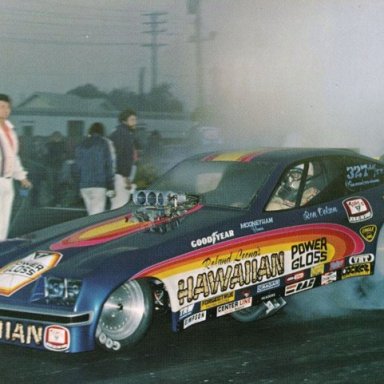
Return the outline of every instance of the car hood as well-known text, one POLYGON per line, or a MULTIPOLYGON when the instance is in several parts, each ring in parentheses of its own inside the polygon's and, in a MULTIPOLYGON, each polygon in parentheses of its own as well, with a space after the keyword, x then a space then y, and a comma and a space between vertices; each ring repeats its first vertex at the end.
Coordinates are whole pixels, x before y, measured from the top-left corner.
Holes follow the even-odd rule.
POLYGON ((2 244, 4 251, 0 246, 1 261, 0 267, 17 260, 22 261, 38 253, 40 260, 44 254, 56 260, 52 263, 52 268, 47 268, 47 272, 63 276, 83 277, 88 275, 113 274, 120 274, 123 267, 126 274, 133 275, 142 269, 161 261, 193 250, 191 243, 194 239, 210 235, 216 231, 221 232, 234 227, 234 221, 245 213, 237 210, 212 208, 198 205, 184 211, 176 217, 165 217, 154 220, 141 217, 139 221, 135 212, 126 213, 122 210, 80 219, 38 231, 29 235, 29 239, 8 241, 2 244))

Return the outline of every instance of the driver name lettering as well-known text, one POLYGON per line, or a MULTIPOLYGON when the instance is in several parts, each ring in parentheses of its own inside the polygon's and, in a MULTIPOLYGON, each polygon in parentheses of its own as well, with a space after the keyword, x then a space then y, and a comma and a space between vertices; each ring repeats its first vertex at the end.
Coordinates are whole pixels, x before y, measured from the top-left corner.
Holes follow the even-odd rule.
POLYGON ((261 256, 257 258, 245 260, 246 261, 220 267, 216 271, 212 271, 205 272, 179 280, 178 285, 178 290, 177 295, 180 305, 184 305, 186 300, 189 303, 194 301, 231 290, 231 291, 248 285, 257 283, 261 281, 280 276, 284 274, 284 251, 261 256))
POLYGON ((251 259, 260 256, 260 250, 261 249, 257 248, 252 250, 246 250, 240 249, 236 252, 232 252, 228 255, 217 255, 213 258, 209 257, 205 259, 202 263, 203 266, 208 269, 217 266, 230 264, 235 262, 239 262, 246 259, 251 259))
POLYGON ((318 239, 306 241, 301 243, 295 244, 291 246, 291 252, 292 270, 296 270, 317 264, 323 262, 327 261, 327 240, 325 237, 318 238, 318 239))
POLYGON ((306 210, 303 214, 303 218, 304 220, 308 220, 315 219, 330 215, 337 213, 338 213, 337 207, 330 207, 326 206, 324 207, 318 207, 317 210, 310 211, 306 210))

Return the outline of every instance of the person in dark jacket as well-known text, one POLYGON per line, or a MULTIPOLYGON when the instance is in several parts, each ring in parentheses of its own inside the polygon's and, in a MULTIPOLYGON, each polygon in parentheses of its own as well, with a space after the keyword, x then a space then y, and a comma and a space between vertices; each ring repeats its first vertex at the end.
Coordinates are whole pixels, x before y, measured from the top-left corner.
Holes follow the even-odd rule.
POLYGON ((104 136, 104 125, 96 121, 89 129, 89 134, 76 149, 75 154, 75 177, 78 182, 81 194, 85 204, 87 211, 89 215, 99 213, 104 211, 106 206, 106 197, 114 194, 114 170, 113 157, 111 151, 110 144, 104 136))
POLYGON ((111 199, 111 209, 116 209, 126 204, 130 199, 132 184, 134 180, 136 168, 137 152, 139 146, 135 136, 135 132, 137 121, 136 113, 131 109, 126 109, 120 113, 119 118, 120 123, 110 137, 115 149, 116 157, 115 191, 117 195, 111 199))

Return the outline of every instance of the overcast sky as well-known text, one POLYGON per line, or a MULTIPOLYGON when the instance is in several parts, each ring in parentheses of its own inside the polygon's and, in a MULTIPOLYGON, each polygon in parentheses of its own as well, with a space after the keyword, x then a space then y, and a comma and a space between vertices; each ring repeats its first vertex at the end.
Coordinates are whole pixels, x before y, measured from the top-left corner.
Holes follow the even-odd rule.
MULTIPOLYGON (((383 126, 384 122, 384 0, 201 0, 203 25, 202 32, 207 41, 203 45, 206 95, 209 103, 216 107, 219 121, 238 134, 255 136, 262 145, 279 145, 286 142, 336 146, 356 146, 371 154, 384 152, 383 126)), ((194 44, 188 42, 194 31, 194 16, 188 14, 185 0, 14 0, 3 3, 0 17, 1 51, 0 62, 1 90, 18 99, 35 91, 49 91, 63 93, 79 85, 91 83, 106 91, 127 86, 138 92, 138 75, 141 67, 146 67, 146 91, 150 85, 150 49, 141 45, 150 42, 149 26, 144 24, 150 20, 145 14, 151 12, 166 12, 157 20, 166 22, 158 27, 167 31, 159 35, 159 43, 168 44, 159 49, 159 82, 171 83, 173 92, 192 109, 196 101, 194 44)))

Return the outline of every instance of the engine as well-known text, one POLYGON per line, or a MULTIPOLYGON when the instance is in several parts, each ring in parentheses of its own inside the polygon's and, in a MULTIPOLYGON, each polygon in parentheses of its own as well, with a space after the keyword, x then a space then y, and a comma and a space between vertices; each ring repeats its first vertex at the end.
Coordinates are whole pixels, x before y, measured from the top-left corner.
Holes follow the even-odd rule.
POLYGON ((186 212, 198 203, 198 197, 191 195, 175 193, 171 191, 138 190, 133 194, 133 203, 139 207, 130 218, 129 221, 134 222, 150 222, 154 224, 149 227, 149 231, 163 233, 167 232, 176 228, 180 225, 182 218, 186 212))

